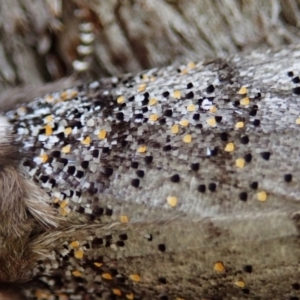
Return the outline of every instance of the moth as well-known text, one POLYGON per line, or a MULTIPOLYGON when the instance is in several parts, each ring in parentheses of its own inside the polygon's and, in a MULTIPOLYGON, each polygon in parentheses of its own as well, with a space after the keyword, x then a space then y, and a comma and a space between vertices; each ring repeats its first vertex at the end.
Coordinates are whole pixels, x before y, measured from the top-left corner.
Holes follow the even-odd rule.
POLYGON ((0 153, 1 240, 0 255, 0 279, 4 287, 14 284, 21 288, 28 299, 232 299, 282 299, 297 300, 300 294, 299 269, 299 187, 300 169, 298 165, 300 120, 299 99, 300 90, 298 72, 300 52, 298 45, 277 51, 255 52, 246 55, 146 70, 135 75, 129 74, 88 83, 44 95, 5 113, 1 120, 0 153))

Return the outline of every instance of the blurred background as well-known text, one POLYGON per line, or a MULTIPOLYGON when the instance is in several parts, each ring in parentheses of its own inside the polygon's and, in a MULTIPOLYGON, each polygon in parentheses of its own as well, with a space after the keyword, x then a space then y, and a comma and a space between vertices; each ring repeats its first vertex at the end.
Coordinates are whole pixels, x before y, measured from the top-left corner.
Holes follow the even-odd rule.
POLYGON ((0 102, 12 101, 16 99, 21 101, 38 93, 47 92, 47 83, 58 82, 53 87, 59 89, 75 84, 78 76, 74 76, 74 70, 89 80, 156 67, 166 66, 176 61, 184 63, 239 52, 246 52, 252 49, 276 48, 299 42, 300 0, 180 0, 16 0, 0 0, 0 102))

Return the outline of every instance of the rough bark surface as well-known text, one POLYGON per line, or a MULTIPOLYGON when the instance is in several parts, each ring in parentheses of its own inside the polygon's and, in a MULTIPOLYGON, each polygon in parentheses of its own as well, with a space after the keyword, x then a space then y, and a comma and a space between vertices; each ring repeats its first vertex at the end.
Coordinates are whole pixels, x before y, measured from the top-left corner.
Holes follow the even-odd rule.
POLYGON ((94 53, 90 58, 91 62, 90 76, 96 78, 130 72, 135 72, 148 68, 165 66, 179 60, 183 62, 190 60, 197 61, 204 58, 257 48, 274 47, 299 41, 298 21, 299 17, 299 0, 272 0, 258 1, 226 0, 222 1, 200 0, 146 0, 75 1, 52 0, 46 1, 22 0, 0 0, 0 92, 19 85, 30 85, 34 88, 42 84, 68 76, 73 72, 72 63, 78 56, 76 48, 80 42, 78 25, 85 20, 93 23, 95 32, 94 53))

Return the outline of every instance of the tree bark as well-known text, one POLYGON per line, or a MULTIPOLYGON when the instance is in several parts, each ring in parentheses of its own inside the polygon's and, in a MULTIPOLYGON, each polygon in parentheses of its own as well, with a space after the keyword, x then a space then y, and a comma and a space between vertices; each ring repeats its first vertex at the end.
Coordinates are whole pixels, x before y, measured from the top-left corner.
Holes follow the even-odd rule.
POLYGON ((11 1, 1 0, 0 5, 0 92, 21 85, 30 85, 33 89, 45 83, 57 80, 73 74, 72 62, 78 58, 76 48, 80 43, 78 26, 82 22, 89 22, 93 24, 95 37, 93 54, 90 58, 91 64, 89 71, 90 79, 130 72, 135 72, 148 68, 165 66, 177 61, 185 62, 198 60, 256 48, 277 47, 299 41, 298 21, 299 17, 299 0, 267 0, 262 2, 234 0, 215 1, 207 0, 174 0, 170 1, 152 0, 120 0, 102 1, 98 0, 86 1, 69 1, 57 0, 51 1, 15 0, 11 1))

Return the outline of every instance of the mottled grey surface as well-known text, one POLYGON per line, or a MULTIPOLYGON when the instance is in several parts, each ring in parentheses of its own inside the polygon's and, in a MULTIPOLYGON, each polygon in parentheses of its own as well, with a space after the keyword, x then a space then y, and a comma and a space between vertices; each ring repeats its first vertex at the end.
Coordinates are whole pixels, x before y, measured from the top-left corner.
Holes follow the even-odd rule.
POLYGON ((299 162, 300 101, 299 71, 300 47, 295 47, 277 52, 253 53, 245 57, 236 56, 225 60, 221 59, 145 71, 134 76, 106 79, 48 95, 7 114, 23 150, 33 154, 33 158, 23 161, 26 170, 38 185, 47 192, 53 207, 67 222, 50 234, 53 241, 48 258, 41 259, 34 271, 34 279, 40 285, 27 291, 31 299, 70 299, 203 299, 298 299, 300 286, 299 277, 299 201, 300 171, 299 162))

